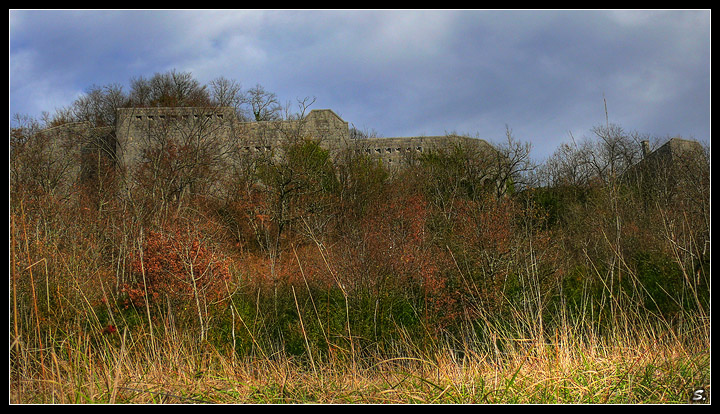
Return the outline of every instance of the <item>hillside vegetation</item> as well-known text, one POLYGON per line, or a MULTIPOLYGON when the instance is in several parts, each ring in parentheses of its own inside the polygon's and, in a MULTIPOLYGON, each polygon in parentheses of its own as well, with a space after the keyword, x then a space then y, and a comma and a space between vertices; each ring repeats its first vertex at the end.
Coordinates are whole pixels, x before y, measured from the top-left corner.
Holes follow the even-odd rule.
POLYGON ((275 96, 258 86, 244 93, 235 82, 221 79, 202 86, 187 74, 173 72, 133 81, 129 94, 116 86, 94 87, 70 107, 40 121, 19 117, 10 135, 10 403, 686 403, 709 388, 710 208, 709 150, 649 182, 630 179, 623 173, 641 159, 641 140, 661 141, 608 124, 595 128, 578 144, 560 146, 552 157, 536 166, 529 157, 529 145, 516 139, 510 130, 497 146, 504 162, 480 160, 460 145, 424 154, 399 169, 389 170, 370 157, 350 152, 334 158, 310 139, 291 141, 276 157, 244 158, 226 166, 201 148, 159 141, 145 148, 144 159, 134 171, 120 172, 102 150, 84 152, 81 178, 65 186, 68 165, 81 161, 50 152, 40 129, 78 120, 111 127, 114 108, 124 106, 231 105, 251 120, 287 117, 275 96), (126 173, 142 185, 128 188, 126 173))

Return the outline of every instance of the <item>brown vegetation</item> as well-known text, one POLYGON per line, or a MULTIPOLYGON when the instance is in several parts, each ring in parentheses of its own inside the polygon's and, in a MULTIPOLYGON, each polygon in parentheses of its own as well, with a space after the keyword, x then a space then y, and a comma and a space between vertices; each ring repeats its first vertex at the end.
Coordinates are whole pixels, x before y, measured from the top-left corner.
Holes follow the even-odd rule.
MULTIPOLYGON (((497 394, 521 379, 527 396, 542 379, 532 375, 566 368, 589 382, 552 391, 572 394, 570 401, 611 402, 613 388, 598 387, 596 373, 571 350, 595 359, 598 343, 611 349, 614 338, 645 353, 672 337, 674 357, 693 358, 709 349, 709 152, 664 177, 683 175, 682 186, 660 181, 662 192, 623 178, 623 172, 640 159, 639 137, 614 126, 594 129, 595 137, 575 146, 564 146, 542 165, 530 169, 529 151, 508 132, 508 144, 499 146, 507 163, 471 164, 463 148, 426 154, 404 169, 388 171, 368 157, 352 154, 333 158, 311 140, 293 140, 277 158, 238 159, 229 167, 199 148, 161 140, 147 143, 145 161, 133 175, 137 186, 123 189, 126 178, 100 150, 86 153, 92 167, 74 183, 65 167, 77 161, 50 150, 40 121, 27 121, 11 130, 10 182, 11 338, 11 402, 76 402, 83 399, 59 384, 49 397, 31 397, 49 381, 71 380, 81 390, 95 368, 106 380, 87 400, 141 402, 165 400, 133 375, 162 375, 151 364, 162 364, 190 384, 212 368, 228 378, 257 378, 257 373, 236 371, 270 369, 273 374, 262 383, 278 392, 269 401, 286 402, 290 384, 296 397, 307 391, 296 381, 279 379, 291 364, 298 376, 338 367, 379 381, 335 389, 321 382, 327 401, 376 402, 514 402, 497 394), (468 389, 466 380, 445 376, 436 382, 419 367, 407 368, 419 390, 436 390, 416 397, 377 361, 435 361, 436 374, 449 367, 436 361, 437 354, 457 362, 458 352, 477 368, 476 375, 487 375, 485 361, 514 361, 504 384, 489 386, 491 378, 473 379, 482 389, 468 389), (489 164, 508 168, 487 182, 489 164), (552 363, 547 351, 557 344, 552 363), (508 194, 497 197, 500 183, 508 194)), ((174 72, 154 80, 136 80, 124 104, 213 104, 211 91, 174 72), (173 81, 186 86, 181 95, 167 95, 173 81)), ((81 112, 90 100, 118 100, 117 88, 98 88, 62 114, 63 119, 105 120, 109 114, 81 112)), ((230 379, 221 386, 197 391, 218 401, 253 401, 252 386, 230 379)), ((277 117, 276 98, 256 86, 252 98, 268 98, 277 117)), ((703 364, 693 368, 692 381, 710 381, 703 364)), ((261 106, 253 106, 254 117, 269 116, 261 106)), ((632 376, 637 360, 623 356, 632 376)))

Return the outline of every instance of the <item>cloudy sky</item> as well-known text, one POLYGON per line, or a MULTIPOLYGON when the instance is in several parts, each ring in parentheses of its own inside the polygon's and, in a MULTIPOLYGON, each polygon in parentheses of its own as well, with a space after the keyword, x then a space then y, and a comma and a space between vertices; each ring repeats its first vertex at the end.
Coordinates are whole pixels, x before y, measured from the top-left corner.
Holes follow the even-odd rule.
POLYGON ((285 102, 315 96, 314 109, 330 108, 358 129, 373 130, 383 137, 434 135, 456 132, 502 143, 507 125, 517 139, 533 144, 533 158, 541 160, 554 152, 561 143, 591 135, 591 128, 605 123, 605 99, 611 124, 657 137, 678 136, 710 142, 710 11, 571 11, 307 10, 63 11, 10 10, 10 114, 40 115, 66 106, 94 85, 122 84, 127 90, 131 79, 171 71, 190 72, 203 84, 221 76, 241 83, 247 89, 259 84, 285 102))

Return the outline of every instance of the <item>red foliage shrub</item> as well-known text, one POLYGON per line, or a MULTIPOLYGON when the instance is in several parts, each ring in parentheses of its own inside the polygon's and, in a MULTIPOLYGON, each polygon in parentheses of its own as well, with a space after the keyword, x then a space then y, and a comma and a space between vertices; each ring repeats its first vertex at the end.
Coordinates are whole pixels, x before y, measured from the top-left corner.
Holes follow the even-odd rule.
POLYGON ((448 278, 454 273, 448 270, 453 268, 448 253, 434 244, 433 235, 427 228, 432 213, 432 206, 423 195, 416 194, 407 196, 396 195, 369 217, 364 226, 367 262, 375 266, 371 274, 370 285, 384 284, 383 288, 398 292, 408 292, 414 289, 422 303, 415 303, 422 312, 427 328, 437 333, 447 326, 456 322, 461 315, 456 284, 448 278), (384 275, 391 276, 385 279, 384 275))
POLYGON ((424 259, 428 258, 424 251, 426 239, 425 227, 428 216, 428 204, 424 197, 417 195, 405 198, 397 197, 378 207, 374 214, 368 216, 364 222, 365 244, 366 252, 369 263, 373 263, 380 272, 391 272, 397 276, 417 276, 426 265, 424 259))
POLYGON ((136 306, 143 306, 146 300, 152 303, 167 298, 175 302, 198 298, 213 301, 221 300, 227 292, 226 282, 231 278, 228 259, 213 253, 197 234, 189 234, 177 231, 173 235, 157 232, 150 232, 141 251, 132 258, 131 269, 135 282, 125 286, 124 290, 128 297, 129 302, 136 306))
POLYGON ((514 234, 514 221, 518 211, 512 200, 508 199, 502 199, 497 202, 493 200, 476 201, 462 200, 456 201, 455 206, 456 213, 454 225, 455 232, 465 245, 472 248, 483 250, 494 255, 501 255, 507 253, 511 246, 514 234))

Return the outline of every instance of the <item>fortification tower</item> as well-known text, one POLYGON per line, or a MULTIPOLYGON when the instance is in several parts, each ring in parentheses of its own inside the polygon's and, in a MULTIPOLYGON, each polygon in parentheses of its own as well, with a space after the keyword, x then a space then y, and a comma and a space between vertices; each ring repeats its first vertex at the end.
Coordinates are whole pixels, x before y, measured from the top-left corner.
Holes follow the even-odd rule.
POLYGON ((140 151, 153 141, 161 141, 172 137, 181 143, 189 143, 200 140, 206 141, 211 140, 218 143, 228 143, 236 134, 238 121, 233 109, 228 107, 179 107, 175 108, 117 108, 116 138, 116 156, 119 168, 130 168, 137 163, 142 155, 140 151))
POLYGON ((196 107, 183 107, 181 108, 119 108, 117 114, 117 155, 118 163, 121 168, 129 168, 140 160, 142 148, 146 148, 148 144, 170 137, 182 143, 194 140, 211 140, 217 145, 225 147, 222 152, 242 151, 253 153, 279 150, 283 143, 299 139, 311 139, 319 142, 322 147, 333 152, 345 147, 349 139, 349 128, 347 123, 330 109, 313 110, 302 119, 293 120, 255 122, 240 122, 235 114, 234 109, 229 107, 200 108, 196 107))

